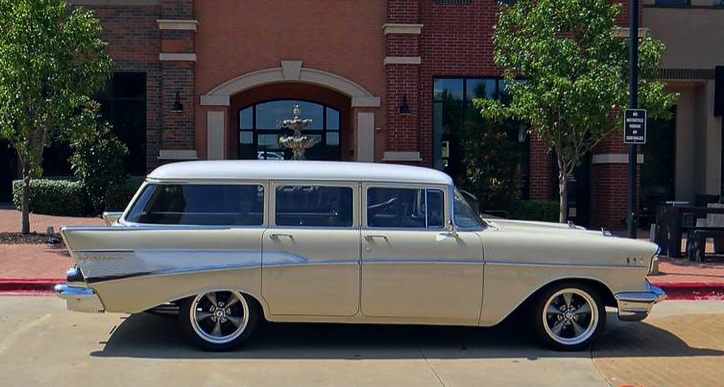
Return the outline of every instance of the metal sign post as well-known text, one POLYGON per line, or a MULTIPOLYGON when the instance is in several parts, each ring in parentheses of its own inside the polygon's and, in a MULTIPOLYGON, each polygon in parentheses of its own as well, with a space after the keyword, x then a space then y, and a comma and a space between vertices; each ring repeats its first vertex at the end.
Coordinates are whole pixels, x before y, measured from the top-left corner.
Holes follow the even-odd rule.
MULTIPOLYGON (((629 90, 629 109, 638 109, 637 89, 638 83, 638 25, 639 9, 638 0, 629 0, 630 11, 629 12, 630 45, 629 56, 630 77, 629 90)), ((629 238, 636 239, 637 235, 637 218, 636 213, 637 209, 636 192, 637 156, 637 145, 633 143, 629 145, 628 170, 628 185, 629 189, 628 206, 628 234, 629 238)))

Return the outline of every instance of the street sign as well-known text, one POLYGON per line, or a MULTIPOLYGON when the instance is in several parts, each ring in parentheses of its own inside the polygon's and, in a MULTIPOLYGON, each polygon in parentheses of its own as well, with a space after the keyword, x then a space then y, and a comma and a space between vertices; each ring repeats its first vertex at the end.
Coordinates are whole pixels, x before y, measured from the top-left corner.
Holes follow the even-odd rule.
POLYGON ((628 109, 625 111, 624 130, 624 143, 629 144, 646 144, 646 109, 628 109))

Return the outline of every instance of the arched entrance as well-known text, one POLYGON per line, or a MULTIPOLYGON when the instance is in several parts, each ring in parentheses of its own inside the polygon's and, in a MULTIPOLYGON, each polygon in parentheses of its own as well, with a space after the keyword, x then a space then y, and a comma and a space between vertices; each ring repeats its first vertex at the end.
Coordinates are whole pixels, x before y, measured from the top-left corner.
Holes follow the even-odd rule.
POLYGON ((317 144, 306 151, 306 158, 312 160, 349 160, 352 142, 352 124, 350 116, 350 98, 339 93, 318 86, 298 83, 281 83, 257 87, 232 96, 230 106, 230 146, 226 154, 239 159, 291 159, 291 152, 281 147, 278 142, 279 136, 291 134, 289 130, 281 127, 282 120, 292 118, 292 110, 295 105, 299 105, 302 112, 301 117, 311 119, 312 123, 304 129, 303 134, 316 140, 317 144))
POLYGON ((309 153, 310 159, 374 161, 375 128, 384 117, 380 109, 380 99, 355 82, 326 71, 302 67, 302 61, 281 61, 282 67, 265 69, 242 75, 219 85, 201 97, 201 105, 206 113, 206 153, 208 159, 251 157, 267 150, 275 140, 272 136, 261 138, 265 131, 278 130, 278 126, 258 121, 257 116, 260 108, 278 107, 277 118, 268 113, 261 118, 281 121, 292 116, 292 103, 306 105, 308 110, 303 106, 302 117, 315 119, 318 132, 309 134, 319 135, 323 145, 309 153), (339 126, 335 129, 336 115, 339 115, 339 126), (309 115, 314 112, 318 115, 316 119, 309 115), (316 158, 313 152, 321 152, 316 158))

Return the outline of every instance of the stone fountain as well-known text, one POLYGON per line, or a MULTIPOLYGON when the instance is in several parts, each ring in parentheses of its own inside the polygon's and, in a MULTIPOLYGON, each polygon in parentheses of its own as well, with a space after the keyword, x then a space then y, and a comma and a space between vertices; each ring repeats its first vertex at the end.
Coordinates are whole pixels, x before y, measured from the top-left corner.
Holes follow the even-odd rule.
POLYGON ((313 121, 310 119, 301 119, 301 108, 296 104, 293 110, 294 117, 291 119, 287 119, 283 120, 282 125, 283 128, 291 129, 293 132, 293 136, 281 136, 279 139, 279 144, 284 147, 292 150, 293 153, 292 160, 304 160, 306 159, 304 155, 305 151, 313 146, 318 142, 315 139, 302 135, 302 130, 309 125, 313 121))

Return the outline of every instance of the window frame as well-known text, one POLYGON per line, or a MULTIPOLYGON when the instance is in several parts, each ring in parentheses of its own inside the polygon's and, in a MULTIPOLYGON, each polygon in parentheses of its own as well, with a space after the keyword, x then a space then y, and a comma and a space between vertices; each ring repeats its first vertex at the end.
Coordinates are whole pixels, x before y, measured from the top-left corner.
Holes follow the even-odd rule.
POLYGON ((125 225, 149 227, 174 228, 174 227, 191 228, 219 228, 223 229, 236 228, 266 228, 268 224, 269 202, 268 196, 269 188, 267 182, 253 180, 247 181, 211 181, 205 180, 191 183, 167 182, 145 182, 131 201, 128 207, 120 220, 125 225), (134 210, 136 206, 141 205, 141 200, 144 208, 148 206, 148 202, 157 194, 156 189, 163 186, 176 186, 180 187, 191 186, 210 186, 208 185, 227 186, 252 186, 261 187, 263 191, 262 202, 262 218, 260 224, 247 225, 245 224, 213 224, 209 225, 199 224, 165 223, 148 223, 128 220, 135 212, 134 210), (150 193, 150 197, 144 199, 144 195, 148 192, 149 188, 155 191, 150 193))
POLYGON ((450 202, 449 197, 449 186, 408 183, 410 184, 388 182, 371 182, 363 184, 361 191, 363 198, 360 204, 362 208, 361 215, 363 223, 362 228, 369 230, 400 230, 422 232, 420 231, 439 232, 445 230, 447 224, 449 219, 450 202), (442 227, 429 226, 428 214, 426 209, 425 223, 427 224, 423 227, 388 227, 370 226, 368 216, 368 205, 369 207, 368 196, 369 190, 374 188, 385 189, 405 189, 422 190, 425 194, 425 201, 427 201, 427 195, 428 191, 439 191, 442 195, 443 214, 442 227))
POLYGON ((268 224, 270 228, 283 229, 315 229, 317 230, 324 229, 347 230, 359 228, 359 188, 360 182, 342 181, 322 181, 300 180, 279 180, 277 181, 272 181, 267 192, 268 202, 267 212, 268 216, 268 224), (280 225, 276 223, 277 211, 276 205, 277 189, 286 186, 316 186, 340 188, 350 188, 352 195, 351 200, 352 220, 350 226, 329 226, 287 225, 280 225))

